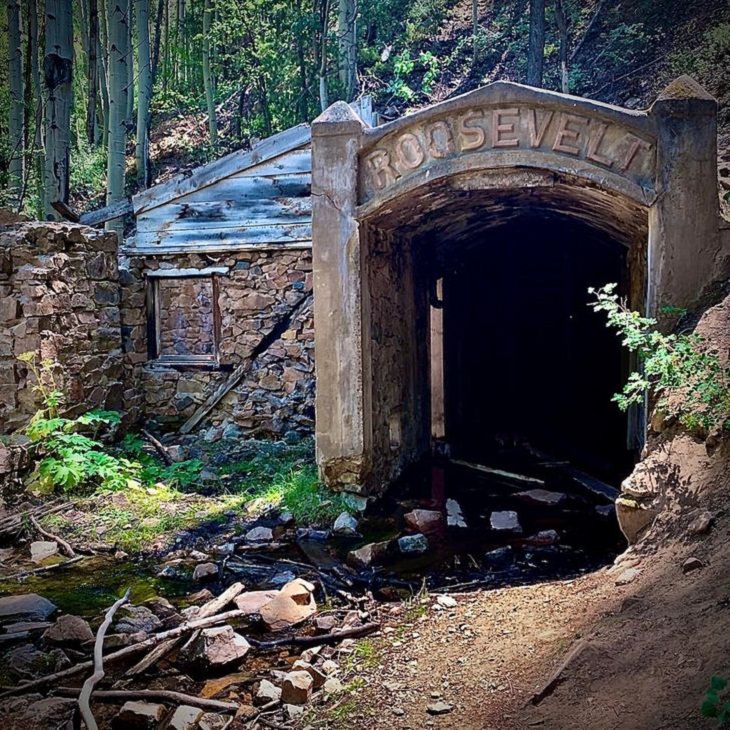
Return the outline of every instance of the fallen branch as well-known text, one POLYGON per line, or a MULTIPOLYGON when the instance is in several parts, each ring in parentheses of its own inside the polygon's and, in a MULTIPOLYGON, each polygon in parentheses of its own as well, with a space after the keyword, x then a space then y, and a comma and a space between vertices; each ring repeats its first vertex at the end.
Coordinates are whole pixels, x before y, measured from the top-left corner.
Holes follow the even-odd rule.
MULTIPOLYGON (((105 662, 116 661, 138 653, 146 649, 151 648, 168 639, 184 635, 199 628, 203 628, 243 616, 244 612, 240 610, 232 610, 215 616, 189 621, 175 628, 154 635, 142 641, 120 649, 104 657, 105 662)), ((77 674, 93 667, 93 661, 89 660, 47 676, 25 682, 15 687, 0 693, 0 699, 11 695, 22 694, 28 690, 36 689, 77 674)))
POLYGON ((163 444, 146 429, 141 429, 141 432, 145 439, 149 441, 163 460, 167 466, 173 465, 173 460, 169 453, 163 444))
MULTIPOLYGON (((203 698, 179 692, 168 690, 102 690, 93 692, 93 700, 103 702, 124 702, 130 700, 152 700, 193 706, 211 711, 228 713, 235 712, 240 708, 238 704, 216 700, 203 698)), ((56 694, 64 696, 75 696, 78 692, 77 688, 62 687, 55 690, 56 694)))
POLYGON ((176 637, 165 641, 159 644, 154 648, 141 660, 131 668, 125 672, 125 676, 129 677, 138 675, 143 673, 152 667, 173 650, 179 643, 182 638, 176 637))
POLYGON ((76 557, 76 554, 70 544, 62 538, 51 533, 46 530, 40 525, 35 516, 31 515, 29 518, 31 523, 38 533, 49 540, 56 542, 67 557, 72 558, 76 557))
POLYGON ((15 580, 24 578, 28 576, 47 572, 66 567, 84 560, 86 556, 77 556, 62 562, 27 570, 23 570, 9 576, 4 576, 2 580, 15 580))
POLYGON ((371 634, 381 629, 380 623, 369 623, 362 626, 321 635, 304 637, 290 636, 268 641, 261 641, 251 638, 246 639, 254 648, 265 649, 276 648, 282 646, 302 646, 307 647, 337 643, 347 638, 357 638, 371 634))
POLYGON ((245 586, 239 582, 234 583, 219 596, 210 600, 201 607, 195 618, 197 620, 213 616, 235 599, 244 590, 245 586))
POLYGON ((108 610, 102 623, 97 632, 94 648, 94 672, 83 684, 78 700, 80 711, 88 730, 99 730, 90 707, 90 698, 95 686, 104 678, 103 643, 106 632, 112 622, 114 616, 119 608, 128 602, 131 590, 129 587, 123 597, 116 601, 108 610))
POLYGON ((452 459, 449 461, 453 464, 506 479, 511 480, 541 485, 545 486, 545 481, 541 479, 490 467, 458 459, 452 459))

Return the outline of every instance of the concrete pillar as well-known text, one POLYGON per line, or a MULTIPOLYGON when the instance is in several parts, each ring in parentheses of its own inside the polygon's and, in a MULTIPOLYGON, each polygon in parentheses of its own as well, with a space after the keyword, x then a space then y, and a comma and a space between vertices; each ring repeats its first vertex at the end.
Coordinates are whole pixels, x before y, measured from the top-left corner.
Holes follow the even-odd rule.
POLYGON ((688 307, 696 300, 705 285, 711 281, 719 251, 718 219, 719 211, 717 185, 717 103, 698 83, 688 76, 680 76, 663 90, 648 112, 656 119, 657 137, 656 163, 658 196, 649 213, 647 311, 655 316, 663 305, 688 307))
POLYGON ((364 124, 345 102, 336 102, 312 122, 312 225, 314 289, 314 319, 316 338, 316 433, 317 457, 321 475, 326 483, 359 492, 370 469, 372 445, 370 405, 369 320, 363 313, 364 302, 365 262, 358 223, 356 219, 358 151, 364 124))

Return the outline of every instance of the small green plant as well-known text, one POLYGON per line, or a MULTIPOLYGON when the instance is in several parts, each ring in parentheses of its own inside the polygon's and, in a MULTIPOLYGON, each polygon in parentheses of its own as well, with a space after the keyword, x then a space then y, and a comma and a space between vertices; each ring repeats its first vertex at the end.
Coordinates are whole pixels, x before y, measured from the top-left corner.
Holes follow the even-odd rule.
POLYGON ((719 726, 726 726, 730 725, 730 700, 721 695, 727 687, 729 681, 719 676, 713 676, 710 681, 710 685, 705 694, 701 707, 701 712, 704 717, 717 719, 719 726))
POLYGON ((145 451, 142 439, 136 434, 127 434, 121 442, 121 451, 139 466, 138 478, 142 484, 150 486, 162 483, 174 488, 184 489, 197 483, 200 478, 200 474, 203 464, 199 459, 193 459, 177 462, 170 465, 161 464, 158 460, 145 451))
POLYGON ((596 298, 591 304, 594 311, 607 313, 607 326, 618 330, 625 347, 638 355, 641 369, 631 373, 621 393, 616 394, 613 399, 623 411, 633 405, 642 404, 647 392, 656 400, 656 407, 666 417, 675 418, 690 430, 708 430, 715 427, 730 428, 730 370, 722 365, 717 354, 711 350, 709 344, 698 334, 664 334, 657 329, 657 321, 629 309, 625 301, 616 294, 616 284, 609 284, 599 289, 590 288, 588 292, 596 298))
POLYGON ((38 361, 34 353, 25 353, 18 358, 34 376, 33 390, 40 398, 42 404, 25 429, 25 433, 36 446, 41 456, 28 481, 30 491, 46 494, 57 490, 71 492, 84 487, 95 486, 110 490, 123 489, 136 474, 135 464, 126 459, 116 457, 108 453, 103 443, 98 440, 99 433, 115 426, 120 422, 120 414, 110 411, 92 411, 72 419, 64 417, 60 412, 65 398, 55 379, 53 362, 49 360, 38 361))

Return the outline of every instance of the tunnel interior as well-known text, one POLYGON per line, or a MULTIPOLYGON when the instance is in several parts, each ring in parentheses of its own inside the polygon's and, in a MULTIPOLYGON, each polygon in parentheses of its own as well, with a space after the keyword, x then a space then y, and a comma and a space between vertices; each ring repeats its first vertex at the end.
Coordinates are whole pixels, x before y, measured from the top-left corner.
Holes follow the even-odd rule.
POLYGON ((472 229, 468 235, 439 239, 432 248, 432 274, 441 280, 443 331, 443 370, 444 436, 454 456, 479 463, 492 461, 496 451, 522 446, 568 460, 602 479, 614 481, 626 475, 633 457, 627 418, 611 401, 627 374, 628 363, 617 336, 606 328, 605 316, 590 309, 588 288, 616 282, 624 295, 628 288, 627 247, 604 232, 558 213, 535 214, 526 209, 501 226, 486 230, 472 229))
POLYGON ((647 210, 620 195, 578 181, 516 171, 506 187, 504 174, 496 181, 488 177, 439 181, 381 207, 363 226, 368 253, 370 335, 372 355, 373 452, 396 477, 419 459, 443 448, 453 457, 477 463, 493 463, 498 453, 515 446, 569 463, 615 485, 629 473, 643 442, 643 413, 622 413, 612 401, 633 366, 616 335, 606 327, 606 318, 590 309, 588 288, 615 282, 632 307, 641 310, 645 302, 647 210))

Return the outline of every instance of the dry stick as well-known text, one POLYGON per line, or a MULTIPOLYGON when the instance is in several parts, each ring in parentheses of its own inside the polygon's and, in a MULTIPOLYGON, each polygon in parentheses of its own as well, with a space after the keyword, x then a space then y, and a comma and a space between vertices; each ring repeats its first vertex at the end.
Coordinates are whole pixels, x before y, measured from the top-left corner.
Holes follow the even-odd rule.
POLYGON ((29 519, 33 526, 40 535, 49 539, 49 540, 57 542, 63 552, 70 558, 76 557, 76 554, 70 544, 62 538, 55 535, 42 528, 35 517, 31 515, 29 519))
MULTIPOLYGON (((171 703, 179 703, 217 712, 236 712, 239 706, 238 704, 199 697, 169 690, 99 690, 93 692, 93 701, 108 702, 123 702, 129 700, 150 700, 167 701, 171 703)), ((74 696, 78 693, 78 688, 62 687, 55 690, 56 694, 74 696)))
MULTIPOLYGON (((190 621, 175 628, 154 635, 140 642, 118 650, 104 657, 105 662, 115 661, 135 654, 143 650, 151 648, 168 639, 181 636, 191 631, 244 616, 246 612, 239 610, 233 610, 214 616, 190 621)), ((34 689, 77 674, 93 667, 93 661, 89 660, 47 676, 28 681, 18 686, 0 693, 0 699, 10 696, 23 693, 27 690, 34 689)))
POLYGON ((141 429, 142 435, 149 441, 166 464, 168 466, 173 465, 173 460, 169 453, 163 444, 146 429, 141 429))
POLYGON ((94 649, 94 672, 83 684, 78 700, 80 711, 88 730, 99 730, 90 707, 90 698, 95 686, 105 675, 104 667, 103 648, 104 638, 107 630, 111 624, 114 616, 118 609, 129 601, 131 588, 128 588, 123 597, 118 600, 109 608, 102 623, 97 632, 94 649))
POLYGON ((249 643, 256 648, 263 649, 275 648, 286 645, 303 646, 315 646, 323 644, 337 643, 344 639, 361 637, 378 631, 381 627, 379 623, 369 623, 362 626, 322 635, 316 636, 307 636, 303 637, 289 636, 279 639, 268 641, 259 641, 252 638, 248 638, 249 643))
POLYGON ((76 556, 65 561, 46 566, 39 567, 34 569, 20 571, 12 575, 3 577, 3 580, 9 580, 20 579, 32 575, 43 573, 62 568, 64 568, 84 560, 87 556, 76 556))

